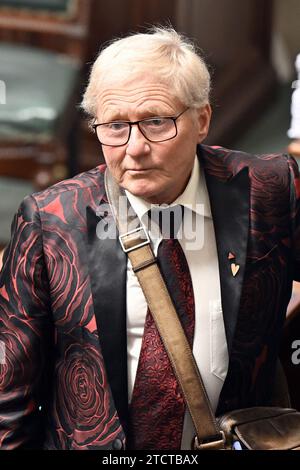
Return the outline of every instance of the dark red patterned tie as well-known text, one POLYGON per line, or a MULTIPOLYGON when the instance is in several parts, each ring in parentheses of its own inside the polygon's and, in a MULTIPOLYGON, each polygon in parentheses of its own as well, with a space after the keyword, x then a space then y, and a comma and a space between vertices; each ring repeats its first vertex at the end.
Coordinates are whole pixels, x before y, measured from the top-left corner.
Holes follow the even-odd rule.
MULTIPOLYGON (((135 382, 130 407, 130 421, 128 443, 128 449, 163 450, 180 450, 185 410, 185 404, 182 393, 149 309, 146 316, 144 332, 135 382)), ((160 244, 158 252, 158 260, 160 268, 191 347, 193 342, 195 315, 194 297, 192 283, 188 266, 184 253, 177 239, 164 239, 160 244)))

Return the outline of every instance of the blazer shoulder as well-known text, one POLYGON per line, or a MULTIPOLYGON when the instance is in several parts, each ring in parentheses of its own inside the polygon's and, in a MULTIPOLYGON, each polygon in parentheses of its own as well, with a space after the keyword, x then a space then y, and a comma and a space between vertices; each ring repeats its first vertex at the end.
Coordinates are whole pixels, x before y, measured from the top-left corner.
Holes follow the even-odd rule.
POLYGON ((249 175, 252 180, 258 180, 272 183, 272 187, 277 186, 281 188, 285 187, 290 189, 292 181, 299 181, 299 168, 297 163, 291 155, 282 153, 274 154, 253 155, 249 162, 249 175))
POLYGON ((81 225, 85 217, 87 205, 95 210, 105 195, 104 176, 106 165, 102 165, 77 175, 70 179, 64 180, 42 191, 33 193, 25 197, 21 203, 17 213, 17 217, 28 222, 36 222, 40 227, 40 223, 51 223, 54 216, 57 221, 57 217, 69 225, 81 225))
POLYGON ((41 191, 31 194, 37 199, 45 196, 58 195, 64 192, 72 192, 84 189, 91 188, 97 188, 101 189, 104 183, 104 173, 107 165, 100 165, 85 172, 83 172, 73 177, 59 182, 41 191))
POLYGON ((73 199, 76 197, 76 193, 82 192, 86 193, 84 199, 87 204, 91 203, 95 200, 98 200, 105 193, 104 184, 104 173, 107 165, 100 165, 90 170, 77 175, 69 179, 61 181, 39 192, 33 193, 30 197, 34 199, 38 207, 41 208, 58 198, 66 201, 69 199, 73 199))
POLYGON ((259 174, 267 176, 267 174, 272 175, 278 174, 283 176, 288 174, 291 169, 297 173, 298 166, 294 159, 290 155, 282 153, 254 154, 238 150, 233 150, 218 146, 210 146, 202 145, 200 149, 201 150, 200 157, 203 161, 206 168, 211 172, 218 174, 222 174, 225 178, 229 178, 235 175, 245 168, 248 168, 249 176, 254 176, 259 174))

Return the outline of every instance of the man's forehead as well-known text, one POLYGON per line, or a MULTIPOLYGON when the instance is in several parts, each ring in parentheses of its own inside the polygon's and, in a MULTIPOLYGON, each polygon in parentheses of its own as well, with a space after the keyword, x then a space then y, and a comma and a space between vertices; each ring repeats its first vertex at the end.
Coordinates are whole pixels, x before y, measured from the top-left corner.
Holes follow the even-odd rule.
POLYGON ((137 83, 133 86, 126 84, 118 84, 112 87, 108 86, 103 88, 99 95, 97 114, 106 119, 116 118, 120 115, 128 113, 134 113, 139 116, 146 117, 152 115, 168 115, 172 114, 180 109, 180 101, 171 91, 167 84, 144 80, 143 83, 137 83))
POLYGON ((119 82, 111 84, 106 84, 101 87, 98 93, 100 100, 109 100, 113 99, 131 102, 135 102, 146 98, 161 99, 169 98, 173 96, 175 97, 175 93, 172 89, 171 85, 158 80, 146 79, 141 80, 137 79, 136 81, 124 82, 119 82))

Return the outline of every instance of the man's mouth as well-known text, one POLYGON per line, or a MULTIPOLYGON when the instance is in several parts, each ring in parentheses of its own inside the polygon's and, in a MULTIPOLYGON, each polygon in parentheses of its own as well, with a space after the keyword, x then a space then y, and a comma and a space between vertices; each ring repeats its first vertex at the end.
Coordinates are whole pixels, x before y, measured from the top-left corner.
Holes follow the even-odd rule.
POLYGON ((144 169, 129 169, 126 171, 134 174, 135 173, 142 173, 147 172, 152 170, 147 168, 146 169, 142 168, 144 169))

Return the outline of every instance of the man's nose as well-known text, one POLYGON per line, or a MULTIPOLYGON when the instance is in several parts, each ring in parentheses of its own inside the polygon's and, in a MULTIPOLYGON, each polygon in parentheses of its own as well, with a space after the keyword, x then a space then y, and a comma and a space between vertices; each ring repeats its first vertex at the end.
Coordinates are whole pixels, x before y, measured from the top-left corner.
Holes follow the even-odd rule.
POLYGON ((129 140, 127 144, 127 153, 131 155, 132 156, 139 156, 143 154, 148 152, 150 149, 149 142, 144 136, 140 130, 137 124, 133 124, 135 125, 132 125, 131 132, 129 140))

